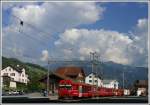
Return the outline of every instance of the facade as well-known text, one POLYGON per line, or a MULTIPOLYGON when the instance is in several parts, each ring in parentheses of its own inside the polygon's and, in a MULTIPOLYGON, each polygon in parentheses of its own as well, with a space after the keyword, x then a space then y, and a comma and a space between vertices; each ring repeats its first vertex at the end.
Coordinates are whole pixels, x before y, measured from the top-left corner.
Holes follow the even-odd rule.
MULTIPOLYGON (((50 72, 49 75, 49 91, 50 95, 52 93, 57 93, 58 89, 58 87, 60 80, 71 80, 77 82, 84 82, 85 77, 84 70, 82 68, 71 66, 67 67, 61 67, 57 69, 53 72, 50 72)), ((41 82, 47 84, 47 75, 44 76, 40 79, 42 80, 38 80, 41 82)))
POLYGON ((79 67, 69 66, 67 67, 62 67, 58 68, 55 72, 55 74, 57 74, 70 79, 76 82, 84 82, 85 78, 85 74, 83 69, 79 67))
MULTIPOLYGON (((53 72, 52 72, 50 73, 49 74, 49 92, 50 94, 55 93, 57 93, 59 82, 61 80, 66 79, 70 79, 68 78, 67 78, 61 75, 57 74, 53 72)), ((39 80, 40 82, 45 84, 45 86, 47 86, 47 82, 48 78, 47 80, 47 75, 44 76, 39 80)))
POLYGON ((1 80, 3 87, 8 87, 15 88, 16 86, 16 82, 13 81, 11 77, 7 76, 2 76, 1 80))
POLYGON ((89 74, 89 75, 85 77, 85 83, 93 85, 102 86, 103 84, 101 79, 99 78, 101 77, 95 77, 97 76, 93 73, 89 74))
POLYGON ((103 87, 110 88, 118 89, 119 85, 118 87, 119 83, 117 80, 104 80, 102 81, 103 83, 103 87))
POLYGON ((5 78, 2 78, 7 76, 10 77, 10 87, 12 87, 16 88, 16 84, 17 82, 25 84, 27 84, 29 80, 28 77, 29 76, 25 73, 25 69, 20 67, 18 64, 16 67, 9 66, 5 68, 2 70, 1 69, 2 82, 2 84, 5 78))
POLYGON ((128 89, 124 89, 124 95, 129 96, 130 94, 130 90, 128 89))
POLYGON ((136 82, 135 80, 134 87, 135 91, 136 89, 136 95, 139 96, 147 96, 148 94, 148 80, 137 80, 136 82))

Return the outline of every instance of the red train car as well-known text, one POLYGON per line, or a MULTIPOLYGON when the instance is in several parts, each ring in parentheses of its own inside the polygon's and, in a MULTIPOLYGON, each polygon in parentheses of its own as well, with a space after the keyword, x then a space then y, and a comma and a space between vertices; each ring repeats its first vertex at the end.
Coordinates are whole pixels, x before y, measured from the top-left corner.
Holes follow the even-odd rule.
POLYGON ((98 91, 99 97, 100 97, 113 96, 114 94, 113 95, 113 90, 114 89, 110 88, 99 87, 97 91, 98 91))
POLYGON ((70 80, 61 80, 59 84, 59 87, 58 92, 59 98, 81 98, 94 97, 98 97, 96 96, 100 97, 115 96, 123 96, 123 89, 114 89, 110 88, 98 87, 88 84, 82 83, 73 82, 70 80))
POLYGON ((69 80, 61 80, 59 84, 59 87, 58 92, 59 98, 71 98, 75 97, 73 98, 82 97, 92 97, 92 91, 91 90, 92 86, 88 84, 82 83, 76 83, 69 80))
POLYGON ((124 90, 122 89, 115 89, 113 90, 114 92, 114 96, 123 96, 124 94, 124 90))

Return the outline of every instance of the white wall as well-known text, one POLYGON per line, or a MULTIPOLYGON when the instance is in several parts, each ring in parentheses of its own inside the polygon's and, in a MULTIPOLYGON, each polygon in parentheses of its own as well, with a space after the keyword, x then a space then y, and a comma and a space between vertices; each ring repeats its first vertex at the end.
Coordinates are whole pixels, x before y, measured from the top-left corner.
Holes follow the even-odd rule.
POLYGON ((143 95, 141 94, 146 92, 146 88, 138 88, 137 92, 137 96, 143 95))
POLYGON ((9 66, 8 67, 2 70, 1 69, 1 73, 2 77, 5 73, 8 73, 8 76, 14 79, 14 81, 21 82, 22 83, 26 83, 27 84, 29 80, 28 79, 28 75, 25 74, 25 69, 22 69, 22 72, 20 73, 15 70, 9 66), (15 75, 12 75, 13 72, 15 75))
POLYGON ((119 86, 119 82, 115 80, 113 80, 108 83, 107 84, 103 83, 103 87, 110 88, 114 88, 118 89, 119 88, 118 84, 119 86))
POLYGON ((10 87, 12 88, 16 88, 16 82, 10 81, 10 87))
POLYGON ((91 73, 91 75, 90 73, 87 77, 86 75, 85 82, 85 83, 93 85, 93 81, 92 76, 94 76, 94 85, 97 85, 97 79, 98 81, 98 86, 102 86, 102 80, 100 78, 96 78, 96 76, 91 73), (91 82, 90 83, 90 81, 91 81, 91 82))

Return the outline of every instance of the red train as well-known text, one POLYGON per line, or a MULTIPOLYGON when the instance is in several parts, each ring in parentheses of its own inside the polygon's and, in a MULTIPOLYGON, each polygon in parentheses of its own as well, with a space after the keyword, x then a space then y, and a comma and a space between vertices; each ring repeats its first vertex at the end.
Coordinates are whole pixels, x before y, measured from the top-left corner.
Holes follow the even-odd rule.
POLYGON ((116 96, 123 96, 123 89, 114 89, 110 88, 98 87, 88 84, 82 83, 73 82, 70 80, 61 80, 59 84, 59 88, 58 91, 59 98, 77 98, 82 97, 80 98, 96 97, 98 96, 99 97, 116 96))

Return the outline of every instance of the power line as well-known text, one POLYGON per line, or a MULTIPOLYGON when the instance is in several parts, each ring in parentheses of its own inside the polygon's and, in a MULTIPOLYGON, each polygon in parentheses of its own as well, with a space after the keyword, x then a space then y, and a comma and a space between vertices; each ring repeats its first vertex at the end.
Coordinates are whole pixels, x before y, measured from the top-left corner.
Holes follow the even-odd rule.
POLYGON ((11 30, 17 33, 20 33, 26 35, 24 36, 28 36, 27 39, 28 37, 31 41, 31 38, 34 42, 39 43, 44 46, 47 44, 45 42, 44 44, 41 40, 37 39, 36 39, 30 35, 22 31, 18 32, 18 31, 12 28, 10 28, 11 30), (39 41, 37 42, 33 40, 35 40, 39 41))
MULTIPOLYGON (((51 34, 41 29, 36 27, 36 26, 32 24, 27 22, 28 21, 25 21, 13 14, 12 15, 12 16, 19 20, 21 21, 19 22, 22 22, 26 24, 32 28, 33 29, 39 32, 41 32, 45 34, 46 35, 42 37, 45 37, 47 39, 48 38, 49 40, 49 37, 46 36, 51 34)), ((54 39, 57 37, 54 38, 54 36, 50 38, 54 39)))

